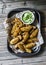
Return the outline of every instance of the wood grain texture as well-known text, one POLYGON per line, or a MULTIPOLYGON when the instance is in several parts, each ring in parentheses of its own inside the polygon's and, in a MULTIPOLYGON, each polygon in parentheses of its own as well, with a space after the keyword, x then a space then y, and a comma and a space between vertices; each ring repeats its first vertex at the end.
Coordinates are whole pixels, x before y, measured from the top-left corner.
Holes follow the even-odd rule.
POLYGON ((2 13, 2 9, 0 9, 0 15, 2 13))
POLYGON ((43 0, 41 1, 40 0, 38 1, 38 0, 36 0, 34 1, 34 0, 31 0, 31 1, 26 1, 26 5, 25 6, 23 1, 22 2, 15 2, 16 0, 13 1, 12 0, 0 0, 0 65, 18 65, 19 64, 19 65, 46 65, 46 3, 45 0, 44 1, 43 0), (15 55, 14 55, 10 53, 7 48, 7 34, 3 24, 4 20, 6 19, 8 13, 9 13, 9 11, 11 11, 12 9, 15 9, 15 8, 22 8, 23 6, 24 8, 29 7, 29 8, 34 8, 34 9, 37 9, 40 10, 41 12, 43 12, 44 16, 41 22, 42 24, 41 24, 41 32, 42 32, 42 35, 44 39, 44 44, 43 47, 42 47, 43 48, 39 54, 33 57, 30 57, 30 58, 22 58, 15 55), (44 47, 44 48, 43 47, 44 47))
MULTIPOLYGON (((19 2, 13 3, 15 2, 8 3, 4 3, 4 8, 3 13, 7 13, 13 9, 18 8, 28 8, 26 7, 30 8, 33 8, 41 10, 45 10, 46 8, 45 9, 46 5, 45 4, 43 5, 35 4, 35 2, 32 3, 32 2, 33 1, 29 2, 27 1, 25 6, 24 3, 25 2, 19 2), (18 4, 18 5, 17 6, 17 4, 18 4)), ((37 1, 37 3, 38 3, 38 2, 37 1)))

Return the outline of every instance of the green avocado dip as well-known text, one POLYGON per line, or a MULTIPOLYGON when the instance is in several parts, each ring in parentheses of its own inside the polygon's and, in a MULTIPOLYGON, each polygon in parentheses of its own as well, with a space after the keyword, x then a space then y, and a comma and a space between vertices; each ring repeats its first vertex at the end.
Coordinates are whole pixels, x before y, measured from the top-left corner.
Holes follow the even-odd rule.
POLYGON ((23 13, 22 18, 23 22, 29 24, 30 24, 34 22, 34 16, 33 12, 27 11, 28 12, 23 13))

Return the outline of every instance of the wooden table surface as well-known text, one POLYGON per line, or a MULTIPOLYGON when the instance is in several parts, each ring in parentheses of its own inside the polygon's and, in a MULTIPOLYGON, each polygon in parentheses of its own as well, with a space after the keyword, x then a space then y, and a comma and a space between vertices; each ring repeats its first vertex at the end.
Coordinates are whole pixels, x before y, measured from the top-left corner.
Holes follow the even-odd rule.
POLYGON ((0 0, 0 65, 19 65, 17 64, 22 65, 46 65, 46 1, 42 0, 44 1, 38 0, 40 1, 34 0, 36 1, 32 0, 34 1, 27 1, 25 6, 24 3, 25 2, 17 2, 9 0, 0 0), (42 11, 40 12, 44 12, 42 13, 44 14, 41 22, 41 26, 42 34, 44 39, 44 43, 45 42, 43 46, 44 47, 41 51, 43 52, 41 52, 37 55, 33 57, 28 58, 24 58, 18 57, 15 55, 13 55, 8 51, 7 46, 7 34, 4 27, 3 23, 6 18, 9 11, 13 9, 20 8, 24 8, 22 7, 27 8, 25 7, 32 8, 42 11))

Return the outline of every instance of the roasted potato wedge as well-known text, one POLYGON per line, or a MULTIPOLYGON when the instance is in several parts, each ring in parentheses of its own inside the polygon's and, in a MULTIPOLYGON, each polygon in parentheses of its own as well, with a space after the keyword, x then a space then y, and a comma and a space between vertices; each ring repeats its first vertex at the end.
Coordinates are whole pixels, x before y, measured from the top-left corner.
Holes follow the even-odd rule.
POLYGON ((29 43, 26 45, 26 49, 27 47, 28 49, 33 47, 37 44, 33 43, 29 43))
POLYGON ((12 36, 15 37, 19 34, 20 30, 18 27, 14 32, 12 36))
POLYGON ((23 44, 18 44, 18 47, 20 50, 25 52, 25 48, 24 48, 23 44))
POLYGON ((31 38, 33 39, 29 39, 28 38, 27 43, 38 42, 38 38, 31 38))
POLYGON ((18 18, 15 18, 16 24, 19 26, 17 27, 22 27, 23 25, 22 21, 18 18))
POLYGON ((21 35, 18 36, 10 41, 10 44, 15 44, 20 40, 22 39, 21 35))
POLYGON ((29 37, 29 33, 28 32, 24 32, 23 35, 23 40, 26 41, 29 37))
POLYGON ((10 43, 11 44, 16 44, 19 40, 19 38, 15 38, 11 40, 10 43))
POLYGON ((29 32, 32 28, 33 27, 29 25, 25 27, 21 27, 20 30, 24 32, 29 32))
POLYGON ((17 25, 17 24, 14 24, 11 31, 11 33, 12 35, 18 26, 17 25))
POLYGON ((19 43, 20 44, 25 44, 21 41, 19 42, 18 43, 14 45, 14 49, 18 48, 19 43))
POLYGON ((30 38, 36 37, 38 33, 38 29, 37 29, 35 30, 34 30, 30 36, 30 38))
POLYGON ((31 53, 33 51, 30 49, 26 49, 28 48, 25 49, 27 53, 31 53))

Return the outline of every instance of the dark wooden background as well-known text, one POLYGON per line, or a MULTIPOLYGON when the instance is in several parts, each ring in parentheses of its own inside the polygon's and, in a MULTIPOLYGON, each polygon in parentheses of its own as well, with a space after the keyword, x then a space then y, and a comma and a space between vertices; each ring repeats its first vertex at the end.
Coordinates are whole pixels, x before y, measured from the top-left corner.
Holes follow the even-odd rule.
POLYGON ((17 64, 22 65, 46 65, 46 0, 34 0, 26 1, 26 5, 24 1, 26 0, 21 1, 23 0, 20 1, 22 2, 16 2, 20 0, 0 0, 0 65, 19 65, 17 64), (14 55, 13 55, 8 51, 7 46, 7 34, 4 27, 3 23, 7 16, 8 12, 12 10, 12 9, 16 9, 17 8, 33 8, 41 11, 42 13, 41 27, 41 31, 43 36, 44 42, 43 48, 40 53, 40 54, 37 55, 33 57, 29 58, 24 58, 18 57, 14 55))

